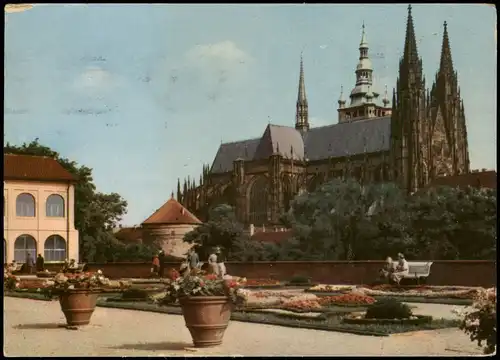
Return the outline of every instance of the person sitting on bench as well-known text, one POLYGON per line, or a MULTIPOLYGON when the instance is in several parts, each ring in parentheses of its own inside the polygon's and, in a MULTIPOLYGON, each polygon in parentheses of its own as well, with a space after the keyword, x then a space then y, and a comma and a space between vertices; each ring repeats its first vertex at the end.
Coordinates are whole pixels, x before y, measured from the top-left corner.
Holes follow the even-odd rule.
POLYGON ((401 252, 398 255, 398 262, 396 267, 394 271, 390 276, 391 281, 399 285, 400 281, 407 275, 409 274, 409 265, 404 256, 401 252))
POLYGON ((379 271, 380 279, 386 282, 388 282, 390 278, 390 276, 394 271, 394 265, 395 265, 391 257, 387 257, 386 260, 386 262, 383 268, 379 271))

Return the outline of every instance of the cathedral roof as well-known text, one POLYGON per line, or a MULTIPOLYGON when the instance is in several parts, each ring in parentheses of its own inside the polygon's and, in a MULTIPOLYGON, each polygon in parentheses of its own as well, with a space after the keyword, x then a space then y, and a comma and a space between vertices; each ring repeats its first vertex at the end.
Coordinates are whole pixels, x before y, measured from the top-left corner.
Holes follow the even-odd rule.
POLYGON ((176 200, 173 198, 171 198, 161 207, 157 210, 148 218, 142 223, 143 225, 164 224, 201 224, 201 221, 194 215, 190 212, 176 200))
POLYGON ((390 117, 382 117, 355 121, 313 128, 306 132, 303 138, 300 132, 292 127, 273 125, 268 125, 262 137, 257 139, 252 139, 229 143, 224 143, 220 145, 211 169, 211 173, 222 173, 231 171, 233 167, 233 161, 239 158, 248 161, 268 158, 274 153, 278 152, 285 158, 304 159, 312 161, 349 156, 365 153, 371 153, 389 150, 390 140, 390 117))
POLYGON ((389 150, 390 142, 390 117, 381 117, 342 123, 309 129, 304 138, 306 159, 312 161, 349 156, 366 153, 371 153, 389 150))
POLYGON ((260 140, 259 144, 256 150, 253 160, 265 159, 274 154, 279 154, 288 159, 303 160, 304 158, 304 145, 301 133, 294 128, 285 126, 275 125, 269 124, 260 140))

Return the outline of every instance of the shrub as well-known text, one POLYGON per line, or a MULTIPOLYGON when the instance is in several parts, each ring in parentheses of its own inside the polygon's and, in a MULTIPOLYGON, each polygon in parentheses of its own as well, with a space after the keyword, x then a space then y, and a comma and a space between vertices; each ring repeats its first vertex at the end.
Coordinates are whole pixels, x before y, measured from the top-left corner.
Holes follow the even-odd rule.
POLYGON ((365 318, 370 319, 406 319, 412 317, 412 311, 409 306, 403 303, 396 299, 391 298, 380 300, 373 304, 368 308, 366 313, 365 318))
POLYGON ((290 279, 289 283, 292 284, 309 284, 311 283, 311 279, 305 276, 301 275, 295 275, 290 279))
POLYGON ((457 312, 462 318, 460 329, 470 336, 470 341, 477 341, 478 345, 482 346, 485 354, 491 354, 495 353, 497 344, 496 319, 496 288, 485 290, 483 289, 478 292, 471 307, 466 308, 462 311, 457 312))

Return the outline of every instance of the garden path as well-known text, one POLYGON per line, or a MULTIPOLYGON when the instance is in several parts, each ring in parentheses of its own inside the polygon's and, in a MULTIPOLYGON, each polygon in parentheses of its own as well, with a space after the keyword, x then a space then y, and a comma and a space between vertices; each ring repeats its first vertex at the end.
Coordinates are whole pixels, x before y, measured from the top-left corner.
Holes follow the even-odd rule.
POLYGON ((57 327, 65 322, 58 301, 50 302, 4 297, 4 351, 7 356, 150 356, 229 355, 233 356, 296 355, 426 355, 463 355, 480 354, 480 350, 470 342, 467 336, 457 329, 447 329, 436 331, 429 331, 384 337, 373 337, 339 333, 254 324, 232 321, 227 329, 223 345, 217 348, 196 350, 192 349, 190 335, 181 316, 106 308, 97 308, 93 316, 91 325, 75 331, 57 327))

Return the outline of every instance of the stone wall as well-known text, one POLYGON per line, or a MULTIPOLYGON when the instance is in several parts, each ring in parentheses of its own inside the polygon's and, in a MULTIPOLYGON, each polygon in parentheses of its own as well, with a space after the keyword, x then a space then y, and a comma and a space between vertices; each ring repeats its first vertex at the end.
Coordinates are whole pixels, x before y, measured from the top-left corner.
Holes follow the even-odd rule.
MULTIPOLYGON (((226 263, 228 274, 255 279, 264 278, 273 278, 279 280, 289 280, 293 275, 309 276, 314 282, 337 284, 360 284, 373 282, 376 278, 379 270, 383 265, 383 261, 355 261, 351 262, 343 261, 308 262, 288 261, 284 262, 230 262, 226 263)), ((433 285, 482 286, 488 287, 496 286, 496 261, 467 261, 434 261, 426 284, 433 285)), ((106 264, 89 264, 89 270, 102 269, 105 275, 111 278, 141 278, 150 276, 151 263, 108 263, 106 264)), ((179 267, 179 263, 166 263, 166 269, 179 267)))

